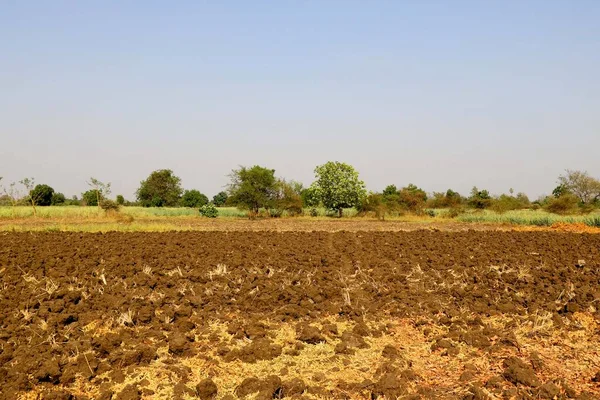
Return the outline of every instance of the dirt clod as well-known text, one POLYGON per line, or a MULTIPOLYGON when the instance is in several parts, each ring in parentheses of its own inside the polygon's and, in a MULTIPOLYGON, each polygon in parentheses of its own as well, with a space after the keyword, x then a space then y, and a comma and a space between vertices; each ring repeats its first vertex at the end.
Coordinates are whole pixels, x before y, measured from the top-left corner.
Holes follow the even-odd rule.
POLYGON ((203 400, 211 400, 216 398, 218 393, 218 389, 215 383, 209 377, 199 382, 196 386, 196 393, 199 398, 203 400))
POLYGON ((503 365, 505 367, 503 374, 506 380, 514 384, 521 384, 526 386, 535 387, 540 386, 540 382, 535 373, 532 367, 523 362, 522 360, 516 357, 511 357, 504 360, 503 365))

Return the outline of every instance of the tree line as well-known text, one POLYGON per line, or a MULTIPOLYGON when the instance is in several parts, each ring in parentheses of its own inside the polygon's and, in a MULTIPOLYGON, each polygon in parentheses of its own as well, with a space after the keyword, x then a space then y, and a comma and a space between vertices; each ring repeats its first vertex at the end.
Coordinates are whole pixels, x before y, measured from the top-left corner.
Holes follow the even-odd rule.
POLYGON ((262 166, 240 167, 229 174, 229 185, 211 199, 197 189, 183 190, 181 179, 168 169, 155 170, 144 180, 140 182, 135 201, 126 201, 122 195, 111 198, 111 185, 92 177, 87 183, 90 190, 69 199, 46 184, 36 184, 32 177, 2 187, 0 205, 31 205, 36 215, 36 207, 55 205, 74 205, 97 206, 107 210, 133 205, 147 207, 186 207, 199 208, 203 215, 217 216, 214 207, 233 206, 247 210, 252 217, 264 213, 271 217, 300 215, 306 211, 316 216, 316 208, 323 207, 330 211, 332 215, 342 216, 344 209, 355 208, 360 215, 373 214, 380 218, 392 214, 400 215, 405 213, 420 214, 432 213, 432 209, 444 208, 457 215, 468 209, 490 209, 499 213, 519 209, 544 209, 550 212, 561 214, 586 213, 600 206, 600 181, 584 171, 566 170, 564 174, 558 177, 557 185, 549 196, 544 196, 532 202, 525 193, 515 193, 511 188, 508 193, 493 197, 487 190, 474 187, 468 195, 464 196, 451 189, 444 192, 434 192, 430 195, 413 183, 399 188, 393 184, 386 186, 382 192, 367 192, 365 184, 352 166, 341 162, 328 162, 315 168, 315 180, 308 188, 299 182, 277 177, 274 170, 262 166))

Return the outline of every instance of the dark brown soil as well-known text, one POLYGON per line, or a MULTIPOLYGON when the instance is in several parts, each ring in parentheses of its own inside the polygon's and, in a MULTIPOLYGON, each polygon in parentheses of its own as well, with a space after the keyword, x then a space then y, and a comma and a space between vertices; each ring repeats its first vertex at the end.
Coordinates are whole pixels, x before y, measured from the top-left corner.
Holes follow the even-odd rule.
MULTIPOLYGON (((581 376, 582 382, 554 382, 546 362, 535 351, 524 349, 513 331, 528 321, 538 330, 540 315, 552 316, 553 327, 571 331, 579 329, 571 316, 585 312, 598 322, 597 308, 600 301, 600 235, 541 232, 449 232, 419 231, 411 232, 197 232, 165 233, 0 233, 0 399, 11 399, 32 391, 54 398, 64 392, 68 398, 84 398, 81 381, 99 389, 103 398, 124 399, 152 398, 153 389, 143 386, 143 378, 129 382, 138 367, 154 365, 161 354, 173 360, 197 357, 215 365, 236 362, 252 364, 276 361, 281 355, 301 354, 307 346, 331 345, 335 362, 371 348, 373 339, 389 335, 396 321, 409 321, 429 342, 426 349, 436 356, 445 357, 450 364, 464 348, 494 359, 495 377, 473 367, 456 370, 456 383, 465 387, 458 398, 484 398, 489 395, 546 398, 579 394, 569 386, 584 387, 595 396, 600 365, 581 376), (291 323, 295 332, 288 345, 277 341, 278 328, 291 323), (226 323, 227 341, 211 328, 214 323, 226 323), (330 317, 352 324, 347 329, 323 320, 330 317), (488 322, 497 318, 507 322, 500 327, 488 322), (580 260, 586 260, 583 268, 577 266, 580 260)), ((264 376, 247 376, 233 392, 240 397, 276 398, 307 395, 319 397, 368 397, 445 398, 446 388, 428 383, 412 371, 401 342, 383 348, 379 370, 370 382, 343 382, 331 389, 327 375, 312 374, 309 380, 322 385, 308 384, 308 377, 287 377, 277 372, 264 376)), ((194 395, 206 399, 228 396, 210 377, 192 383, 189 367, 167 362, 163 368, 178 379, 179 390, 173 384, 174 396, 194 395)))

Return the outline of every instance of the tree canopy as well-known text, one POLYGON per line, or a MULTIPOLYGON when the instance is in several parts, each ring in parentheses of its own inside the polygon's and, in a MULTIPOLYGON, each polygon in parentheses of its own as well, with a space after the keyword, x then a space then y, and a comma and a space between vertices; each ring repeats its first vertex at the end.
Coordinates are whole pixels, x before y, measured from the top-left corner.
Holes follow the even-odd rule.
POLYGON ((221 207, 225 205, 228 199, 228 196, 226 192, 224 190, 213 196, 213 204, 217 207, 221 207))
POLYGON ((249 168, 245 167, 241 167, 229 174, 231 181, 228 187, 230 203, 244 209, 248 209, 257 214, 260 208, 269 208, 273 206, 276 197, 277 187, 277 180, 275 177, 275 170, 256 165, 249 168))
MULTIPOLYGON (((565 192, 569 192, 578 197, 582 204, 588 204, 600 199, 600 181, 589 175, 586 171, 566 170, 565 175, 561 175, 558 180, 559 184, 565 192)), ((556 194, 558 188, 552 193, 556 194)), ((559 193, 558 197, 563 193, 559 193)))
POLYGON ((55 192, 53 188, 45 184, 37 184, 30 193, 30 197, 34 199, 35 204, 39 206, 48 206, 52 205, 52 199, 55 192))
POLYGON ((181 179, 173 174, 173 171, 168 169, 163 169, 152 172, 146 180, 140 182, 140 186, 136 192, 137 199, 143 207, 174 207, 178 205, 183 191, 181 187, 181 179))
POLYGON ((185 190, 185 191, 181 199, 181 205, 185 207, 197 208, 202 206, 208 203, 209 201, 208 197, 200 192, 201 191, 193 189, 191 190, 185 190))
POLYGON ((350 165, 340 162, 331 162, 315 167, 315 181, 312 186, 315 190, 323 206, 328 209, 337 211, 341 218, 343 208, 355 207, 359 205, 361 201, 366 195, 365 183, 361 179, 360 181, 358 172, 350 165))

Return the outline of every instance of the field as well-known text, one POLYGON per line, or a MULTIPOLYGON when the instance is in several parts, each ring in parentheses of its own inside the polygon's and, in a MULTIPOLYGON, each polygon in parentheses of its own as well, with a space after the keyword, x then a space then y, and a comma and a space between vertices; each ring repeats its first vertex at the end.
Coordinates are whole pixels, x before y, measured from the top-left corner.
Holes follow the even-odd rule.
POLYGON ((434 229, 405 232, 356 230, 352 232, 237 231, 154 233, 0 232, 0 398, 5 399, 230 399, 234 398, 421 399, 519 399, 600 398, 600 287, 600 235, 584 233, 494 231, 447 231, 434 229))
POLYGON ((591 227, 587 231, 600 230, 600 210, 587 215, 562 216, 539 210, 518 210, 499 214, 492 211, 470 211, 453 218, 448 218, 448 210, 431 210, 434 216, 424 215, 419 216, 411 215, 386 216, 385 221, 379 221, 374 216, 356 217, 356 210, 350 209, 344 210, 344 218, 331 218, 325 209, 317 209, 317 217, 309 217, 309 210, 305 210, 305 216, 290 218, 248 220, 245 212, 232 207, 218 208, 219 216, 215 219, 204 218, 199 215, 198 210, 190 208, 159 208, 123 207, 119 213, 106 212, 96 207, 62 206, 38 207, 36 217, 31 207, 18 207, 0 207, 0 231, 56 231, 101 232, 119 231, 127 232, 209 231, 220 230, 287 230, 291 231, 334 230, 372 230, 387 231, 432 228, 448 230, 481 229, 513 229, 517 227, 549 227, 556 224, 572 224, 591 227))

